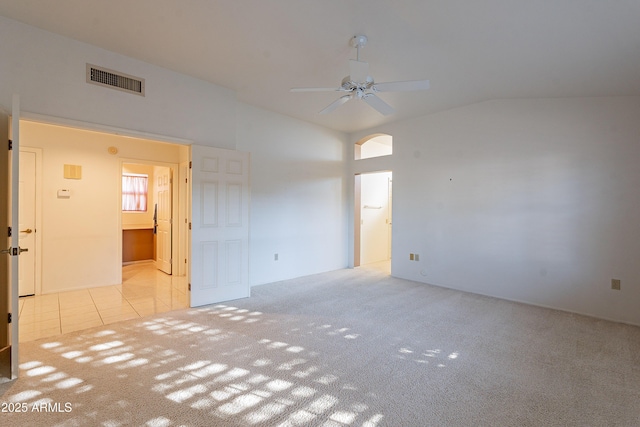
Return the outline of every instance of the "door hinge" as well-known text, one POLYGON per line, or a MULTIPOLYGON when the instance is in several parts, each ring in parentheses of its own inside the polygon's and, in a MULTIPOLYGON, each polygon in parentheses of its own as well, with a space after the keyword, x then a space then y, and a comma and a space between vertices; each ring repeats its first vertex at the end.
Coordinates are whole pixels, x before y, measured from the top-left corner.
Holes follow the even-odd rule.
POLYGON ((187 260, 185 257, 184 263, 187 264, 187 260))
POLYGON ((12 140, 8 140, 8 150, 11 151, 13 146, 12 140))
POLYGON ((12 313, 8 313, 8 323, 11 324, 12 322, 12 313))
POLYGON ((190 221, 189 223, 189 230, 193 229, 192 228, 192 225, 190 221))
POLYGON ((189 164, 189 169, 192 169, 192 161, 190 161, 189 164))
POLYGON ((12 237, 12 227, 8 227, 8 237, 12 237))
POLYGON ((188 290, 191 291, 191 283, 189 283, 188 286, 188 290))

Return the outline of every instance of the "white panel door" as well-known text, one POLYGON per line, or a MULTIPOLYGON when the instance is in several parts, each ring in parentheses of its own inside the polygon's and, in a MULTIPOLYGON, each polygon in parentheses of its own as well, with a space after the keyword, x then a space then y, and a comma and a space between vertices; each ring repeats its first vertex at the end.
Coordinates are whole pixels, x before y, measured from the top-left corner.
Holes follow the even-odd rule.
MULTIPOLYGON (((0 289, 0 383, 7 381, 11 378, 11 331, 10 326, 7 322, 8 316, 11 311, 10 303, 11 297, 11 289, 10 274, 12 257, 3 250, 11 247, 11 239, 6 232, 2 234, 0 249, 4 251, 0 256, 0 280, 2 285, 0 289)), ((5 230, 11 226, 9 214, 11 203, 10 180, 10 174, 11 152, 5 142, 9 134, 9 117, 4 111, 0 110, 0 134, 3 138, 0 142, 0 172, 0 231, 5 230)))
POLYGON ((19 185, 19 198, 20 202, 19 217, 19 247, 28 249, 28 251, 21 254, 19 265, 19 296, 35 295, 36 281, 36 247, 35 243, 36 229, 36 152, 20 150, 19 185))
POLYGON ((191 149, 192 168, 191 271, 191 307, 248 297, 250 293, 248 274, 249 217, 249 153, 223 149, 193 145, 191 149))
POLYGON ((157 204, 157 245, 156 249, 157 261, 157 268, 168 274, 172 274, 172 181, 171 168, 159 168, 156 177, 156 196, 157 204))
POLYGON ((0 307, 0 383, 18 377, 18 323, 18 278, 19 266, 18 257, 20 253, 18 233, 13 231, 18 229, 19 175, 19 97, 14 95, 12 105, 11 129, 10 134, 8 129, 9 119, 8 114, 0 109, 0 135, 4 135, 0 152, 0 161, 2 165, 0 175, 0 230, 5 237, 1 240, 0 251, 0 307), (12 142, 12 150, 8 149, 9 145, 5 142, 10 138, 12 142), (12 231, 10 236, 7 232, 9 226, 12 231), (11 324, 8 319, 10 312, 12 316, 11 324))

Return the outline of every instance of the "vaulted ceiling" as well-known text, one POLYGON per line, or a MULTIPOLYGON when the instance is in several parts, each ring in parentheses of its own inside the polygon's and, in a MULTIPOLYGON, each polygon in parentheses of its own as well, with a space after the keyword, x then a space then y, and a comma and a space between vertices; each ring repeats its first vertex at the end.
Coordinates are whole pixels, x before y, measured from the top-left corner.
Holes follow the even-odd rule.
POLYGON ((421 0, 55 0, 0 0, 0 15, 235 90, 240 101, 344 132, 352 132, 388 122, 419 116, 485 100, 500 98, 524 98, 640 95, 640 0, 627 0, 421 0), (379 94, 397 113, 384 117, 363 102, 350 102, 325 116, 317 113, 342 94, 336 92, 289 93, 291 87, 337 87, 349 71, 348 62, 356 53, 349 42, 356 33, 368 35, 368 44, 361 50, 360 59, 369 62, 371 74, 377 82, 430 79, 431 90, 379 94))

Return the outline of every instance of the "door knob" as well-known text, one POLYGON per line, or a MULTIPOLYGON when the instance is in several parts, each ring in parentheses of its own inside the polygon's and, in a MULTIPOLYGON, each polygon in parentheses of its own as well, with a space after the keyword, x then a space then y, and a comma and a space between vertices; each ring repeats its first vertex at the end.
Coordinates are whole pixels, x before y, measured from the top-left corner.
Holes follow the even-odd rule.
POLYGON ((25 230, 22 230, 19 232, 24 233, 30 234, 34 231, 33 230, 29 228, 25 230))

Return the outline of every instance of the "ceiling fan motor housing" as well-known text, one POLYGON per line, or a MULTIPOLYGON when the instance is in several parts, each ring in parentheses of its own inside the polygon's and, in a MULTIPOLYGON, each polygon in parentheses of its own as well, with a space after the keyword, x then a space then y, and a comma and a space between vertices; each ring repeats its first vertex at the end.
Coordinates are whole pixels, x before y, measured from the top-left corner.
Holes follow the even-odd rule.
POLYGON ((349 60, 349 75, 343 78, 339 88, 294 88, 290 91, 299 92, 319 92, 330 91, 347 92, 321 111, 320 114, 327 114, 350 100, 355 99, 363 100, 370 106, 383 115, 393 114, 395 110, 383 100, 376 95, 378 92, 401 91, 409 91, 424 90, 429 88, 429 80, 388 82, 375 84, 373 79, 369 74, 369 63, 360 60, 359 50, 369 41, 365 35, 355 35, 350 42, 351 46, 357 49, 357 58, 349 60))
POLYGON ((343 78, 341 85, 341 88, 344 90, 350 91, 358 89, 362 90, 366 90, 372 87, 374 83, 372 76, 367 76, 365 82, 357 82, 352 80, 350 75, 343 78))

